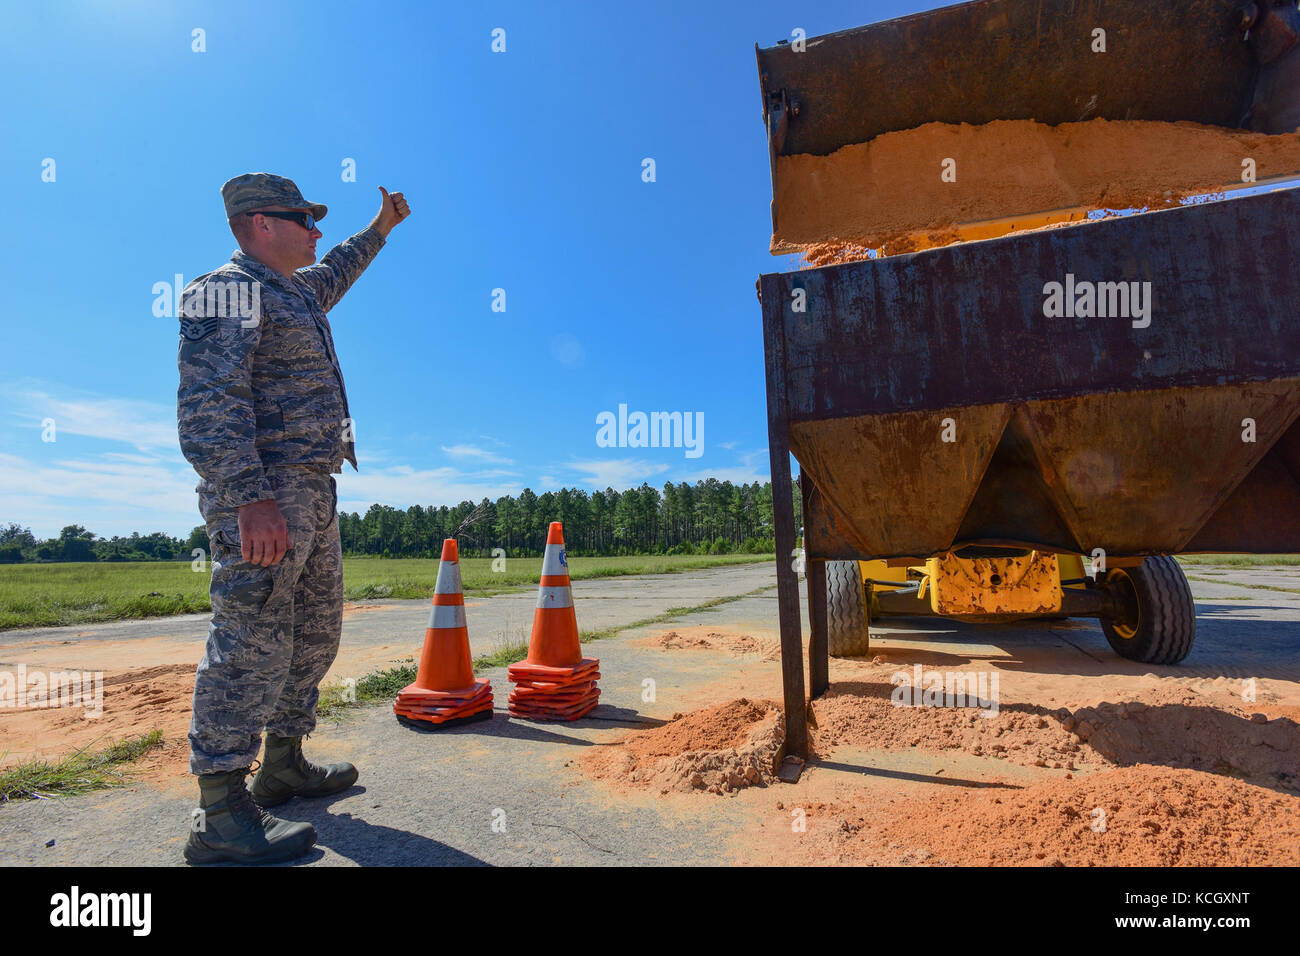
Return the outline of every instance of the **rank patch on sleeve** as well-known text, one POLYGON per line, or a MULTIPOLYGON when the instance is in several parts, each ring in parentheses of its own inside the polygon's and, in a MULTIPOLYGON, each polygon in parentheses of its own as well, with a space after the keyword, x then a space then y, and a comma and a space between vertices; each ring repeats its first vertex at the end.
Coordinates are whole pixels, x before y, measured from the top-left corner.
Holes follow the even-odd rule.
POLYGON ((217 330, 219 322, 218 316, 207 318, 196 318, 182 317, 180 321, 180 334, 189 341, 199 341, 217 330))

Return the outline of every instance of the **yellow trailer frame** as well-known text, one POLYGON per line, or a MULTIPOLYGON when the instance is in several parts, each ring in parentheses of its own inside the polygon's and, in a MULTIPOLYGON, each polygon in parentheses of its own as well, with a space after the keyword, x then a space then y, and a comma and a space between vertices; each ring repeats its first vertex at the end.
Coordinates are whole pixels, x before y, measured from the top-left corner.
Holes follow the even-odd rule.
MULTIPOLYGON (((914 600, 928 602, 925 612, 940 616, 974 620, 1011 616, 1052 616, 1061 613, 1064 587, 1084 588, 1085 566, 1082 556, 1031 551, 1024 555, 965 557, 950 553, 923 560, 905 559, 858 561, 871 619, 880 613, 879 592, 915 591, 914 600)), ((891 602, 890 613, 898 613, 899 602, 891 602)))

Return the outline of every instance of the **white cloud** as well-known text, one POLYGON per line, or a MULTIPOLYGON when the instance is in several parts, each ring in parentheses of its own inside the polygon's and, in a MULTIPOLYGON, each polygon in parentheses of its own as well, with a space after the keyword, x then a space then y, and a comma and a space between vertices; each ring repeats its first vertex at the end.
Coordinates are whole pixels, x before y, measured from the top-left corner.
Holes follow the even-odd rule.
POLYGON ((161 530, 181 537, 202 521, 197 508, 196 475, 183 459, 148 458, 141 456, 107 455, 95 460, 57 460, 42 462, 0 453, 0 522, 13 521, 31 528, 38 538, 55 536, 63 526, 78 524, 103 537, 161 530))
POLYGON ((640 459, 607 459, 598 460, 570 461, 562 466, 567 469, 580 474, 580 480, 589 487, 602 490, 609 486, 619 490, 638 486, 643 482, 668 470, 670 466, 640 459))
MULTIPOLYGON (((194 489, 199 479, 184 459, 145 458, 141 456, 106 455, 94 460, 56 460, 47 464, 0 453, 0 525, 13 521, 31 529, 38 538, 54 537, 65 525, 80 524, 102 537, 160 530, 182 537, 202 522, 194 489)), ((523 487, 519 473, 500 468, 470 473, 447 467, 424 469, 403 466, 375 469, 366 457, 358 474, 346 466, 343 474, 336 476, 342 510, 364 513, 374 502, 404 509, 413 504, 444 505, 517 494, 523 487)))
POLYGON ((685 476, 685 480, 692 483, 712 477, 720 481, 730 481, 734 484, 749 484, 756 481, 761 484, 770 480, 770 460, 767 448, 741 454, 739 465, 721 468, 711 468, 685 476))
MULTIPOLYGON (((83 394, 66 395, 61 387, 29 382, 0 384, 0 392, 10 403, 15 423, 39 428, 42 418, 55 418, 57 435, 55 443, 39 444, 30 458, 0 453, 0 522, 14 521, 31 529, 40 538, 55 536, 65 525, 80 524, 102 537, 160 530, 182 537, 201 521, 194 489, 199 479, 179 451, 174 408, 160 404, 83 394), (80 447, 73 451, 63 436, 80 436, 121 443, 126 449, 84 457, 80 447)), ((515 462, 473 445, 454 445, 443 449, 474 467, 470 472, 451 467, 422 469, 389 463, 393 458, 382 449, 364 449, 360 474, 347 469, 338 478, 342 508, 363 512, 376 502, 405 508, 414 503, 441 505, 517 493, 522 487, 521 474, 503 467, 515 462)))
POLYGON ((153 456, 111 452, 106 452, 101 457, 107 461, 122 462, 140 464, 151 464, 156 463, 159 459, 153 456))
POLYGON ((448 467, 417 469, 410 466, 398 466, 378 470, 370 468, 367 461, 361 461, 361 471, 355 473, 348 467, 337 479, 341 510, 363 513, 374 503, 405 509, 413 504, 430 505, 454 505, 466 500, 477 502, 486 497, 494 499, 501 496, 518 494, 522 487, 517 473, 501 470, 467 473, 448 467))
POLYGON ((28 382, 0 384, 0 392, 13 407, 12 417, 34 429, 40 429, 45 418, 54 420, 56 444, 59 435, 73 435, 125 443, 143 452, 171 450, 179 451, 175 406, 137 400, 81 394, 54 395, 41 386, 28 382))
POLYGON ((514 465, 514 460, 500 456, 474 445, 466 444, 459 444, 451 446, 441 446, 441 450, 454 458, 471 459, 487 463, 514 465))

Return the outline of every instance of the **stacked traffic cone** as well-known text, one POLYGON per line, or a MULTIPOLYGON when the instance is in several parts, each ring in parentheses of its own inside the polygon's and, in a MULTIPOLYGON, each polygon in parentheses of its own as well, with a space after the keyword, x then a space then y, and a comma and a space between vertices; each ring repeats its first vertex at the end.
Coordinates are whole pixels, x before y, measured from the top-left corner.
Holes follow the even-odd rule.
POLYGON ((597 685, 599 660, 582 656, 573 603, 561 522, 552 522, 549 527, 528 658, 508 667, 508 678, 516 685, 509 698, 509 710, 512 716, 538 720, 576 720, 596 708, 600 692, 597 685))
POLYGON ((494 698, 488 678, 475 679, 471 661, 456 540, 448 538, 444 542, 428 628, 415 682, 400 691, 393 707, 399 721, 414 727, 446 726, 491 718, 494 698))

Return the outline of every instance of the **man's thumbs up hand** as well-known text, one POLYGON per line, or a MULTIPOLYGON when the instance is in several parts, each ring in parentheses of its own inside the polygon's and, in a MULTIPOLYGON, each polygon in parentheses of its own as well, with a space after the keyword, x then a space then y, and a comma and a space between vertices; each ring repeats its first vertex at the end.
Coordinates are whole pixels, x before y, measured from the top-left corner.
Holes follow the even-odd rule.
POLYGON ((392 228, 410 215, 410 210, 402 192, 389 193, 384 187, 378 186, 382 198, 380 210, 370 225, 375 229, 386 239, 392 228))

